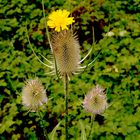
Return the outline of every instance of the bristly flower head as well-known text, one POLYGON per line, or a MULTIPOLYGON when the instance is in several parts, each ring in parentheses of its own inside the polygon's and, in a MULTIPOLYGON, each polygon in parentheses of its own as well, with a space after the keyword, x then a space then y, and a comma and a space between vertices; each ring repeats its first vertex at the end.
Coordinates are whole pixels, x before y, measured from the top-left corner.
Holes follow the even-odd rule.
POLYGON ((85 97, 83 104, 84 109, 89 112, 93 114, 100 114, 104 112, 104 111, 107 107, 107 101, 106 96, 104 92, 104 88, 103 90, 99 85, 96 85, 96 87, 92 89, 91 90, 85 97))
POLYGON ((47 25, 51 28, 55 28, 55 31, 60 32, 62 30, 66 30, 64 29, 68 30, 67 24, 68 25, 69 25, 73 23, 74 22, 73 17, 68 17, 70 13, 71 12, 69 12, 66 10, 57 10, 53 12, 48 16, 49 21, 48 19, 47 25))
POLYGON ((65 30, 63 31, 62 31, 53 35, 52 42, 53 52, 55 56, 57 68, 58 70, 58 74, 59 72, 61 76, 65 75, 69 76, 75 72, 79 70, 80 66, 80 46, 77 37, 72 33, 73 32, 69 30, 65 30))
POLYGON ((36 79, 32 80, 28 80, 27 79, 26 84, 23 88, 22 93, 22 101, 23 105, 29 109, 29 111, 33 112, 38 111, 41 106, 45 103, 46 103, 48 99, 47 98, 45 91, 45 90, 42 84, 39 80, 40 79, 36 79))

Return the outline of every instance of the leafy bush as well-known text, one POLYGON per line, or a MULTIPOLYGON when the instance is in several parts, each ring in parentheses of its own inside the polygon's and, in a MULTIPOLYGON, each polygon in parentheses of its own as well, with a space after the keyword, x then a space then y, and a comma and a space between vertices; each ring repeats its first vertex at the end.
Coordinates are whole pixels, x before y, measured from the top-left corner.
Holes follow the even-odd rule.
MULTIPOLYGON (((79 37, 81 48, 81 56, 84 57, 89 49, 93 46, 92 55, 85 61, 83 65, 90 63, 97 55, 99 51, 100 54, 94 64, 85 69, 81 74, 72 77, 69 89, 70 94, 69 97, 69 129, 70 139, 81 139, 81 121, 88 135, 90 129, 90 114, 83 110, 82 103, 84 96, 93 85, 98 84, 102 85, 106 90, 109 106, 103 115, 96 115, 92 132, 92 139, 109 140, 136 140, 140 139, 140 135, 139 131, 140 127, 140 106, 140 89, 139 85, 140 81, 140 60, 139 56, 140 52, 140 7, 139 0, 130 0, 126 1, 112 0, 87 1, 77 0, 66 1, 62 0, 48 1, 44 1, 46 17, 50 11, 57 9, 66 9, 70 10, 75 19, 74 29, 79 37), (109 36, 108 32, 113 32, 113 35, 109 36)), ((0 39, 0 91, 1 91, 0 98, 0 139, 4 140, 9 139, 44 139, 43 132, 43 126, 37 114, 27 112, 22 105, 21 100, 21 91, 25 80, 34 77, 39 77, 46 88, 47 95, 50 100, 47 105, 46 110, 42 109, 42 114, 44 121, 44 125, 48 132, 51 133, 53 129, 64 117, 65 109, 63 89, 63 84, 61 80, 47 75, 46 74, 49 70, 37 60, 29 46, 26 34, 26 26, 27 26, 31 42, 34 49, 37 54, 42 53, 46 58, 51 58, 50 54, 50 50, 47 39, 46 34, 43 14, 41 0, 32 1, 22 0, 23 1, 15 0, 0 0, 0 13, 1 17, 0 30, 1 34, 0 39)), ((55 139, 64 139, 65 135, 64 122, 62 121, 55 135, 55 139)))

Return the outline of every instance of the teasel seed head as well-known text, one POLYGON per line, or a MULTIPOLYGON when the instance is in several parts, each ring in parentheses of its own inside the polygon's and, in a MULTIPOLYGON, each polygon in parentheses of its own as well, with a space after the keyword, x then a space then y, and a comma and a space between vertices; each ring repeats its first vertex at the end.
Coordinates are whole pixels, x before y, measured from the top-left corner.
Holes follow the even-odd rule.
POLYGON ((99 85, 96 85, 96 87, 91 89, 91 91, 89 91, 89 92, 85 97, 85 98, 83 102, 83 106, 86 111, 91 113, 94 114, 100 114, 104 112, 104 111, 107 107, 108 106, 106 96, 104 92, 104 88, 103 90, 99 85))
POLYGON ((35 79, 33 79, 27 80, 25 85, 22 90, 22 102, 23 104, 29 111, 34 112, 38 111, 40 107, 46 103, 47 103, 47 99, 48 101, 45 90, 41 82, 38 78, 35 79))
POLYGON ((56 62, 57 67, 58 71, 62 77, 65 75, 69 76, 78 70, 80 65, 80 46, 76 35, 73 34, 72 31, 68 30, 64 30, 58 33, 55 33, 52 38, 52 42, 53 52, 55 56, 56 62))

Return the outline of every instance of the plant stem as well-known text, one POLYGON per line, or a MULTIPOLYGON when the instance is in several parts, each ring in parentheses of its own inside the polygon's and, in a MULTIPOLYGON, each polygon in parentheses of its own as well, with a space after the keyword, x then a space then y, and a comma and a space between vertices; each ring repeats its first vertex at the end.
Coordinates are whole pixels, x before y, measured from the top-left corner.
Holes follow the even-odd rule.
POLYGON ((38 113, 41 123, 43 129, 43 133, 46 140, 50 140, 49 139, 47 131, 44 126, 44 122, 42 121, 44 121, 42 116, 40 112, 38 110, 38 113))
POLYGON ((90 139, 92 133, 92 129, 94 120, 94 116, 92 114, 91 116, 91 122, 89 134, 87 138, 87 140, 91 140, 90 139))
POLYGON ((45 21, 45 25, 47 37, 52 53, 53 51, 52 46, 49 33, 47 25, 47 23, 45 15, 45 11, 44 4, 44 0, 42 0, 42 6, 44 19, 45 21))
POLYGON ((68 77, 66 73, 64 76, 64 85, 65 99, 65 126, 66 140, 68 140, 69 139, 68 134, 68 77))
POLYGON ((44 1, 45 0, 42 0, 42 4, 43 14, 45 21, 45 25, 47 37, 49 43, 52 53, 54 59, 55 69, 57 77, 59 78, 58 74, 59 75, 58 73, 56 61, 55 55, 53 49, 50 37, 48 29, 47 22, 45 14, 44 1))

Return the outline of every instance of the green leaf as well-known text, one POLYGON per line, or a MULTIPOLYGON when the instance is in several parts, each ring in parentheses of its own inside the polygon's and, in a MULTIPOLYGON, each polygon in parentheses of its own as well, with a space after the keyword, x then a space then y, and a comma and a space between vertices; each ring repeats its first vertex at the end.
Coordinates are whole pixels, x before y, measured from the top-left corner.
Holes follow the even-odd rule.
POLYGON ((80 120, 79 123, 80 123, 81 131, 81 140, 87 140, 85 129, 83 122, 80 120))
POLYGON ((61 120, 55 127, 51 133, 50 136, 50 140, 54 140, 54 138, 56 131, 61 123, 61 120))

